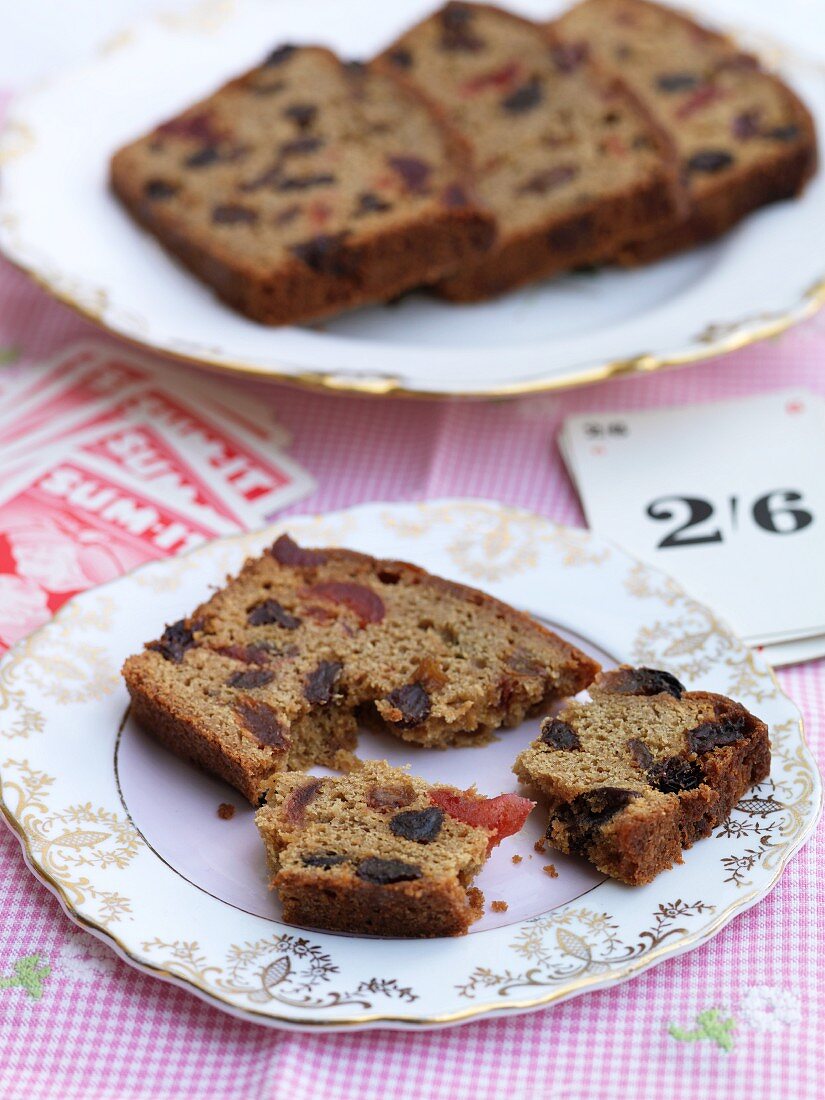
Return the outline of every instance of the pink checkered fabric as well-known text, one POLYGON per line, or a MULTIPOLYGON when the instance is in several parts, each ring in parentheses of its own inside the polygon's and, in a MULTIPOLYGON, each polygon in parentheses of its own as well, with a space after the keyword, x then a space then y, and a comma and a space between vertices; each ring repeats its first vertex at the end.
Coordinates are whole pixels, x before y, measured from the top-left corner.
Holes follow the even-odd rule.
MULTIPOLYGON (((705 946, 663 964, 618 988, 589 995, 531 1015, 430 1033, 379 1032, 323 1036, 283 1033, 233 1019, 182 991, 135 972, 68 922, 53 897, 29 875, 11 832, 0 834, 0 1095, 16 1098, 287 1097, 291 1100, 380 1100, 472 1100, 560 1095, 566 1099, 722 1096, 767 1100, 822 1097, 825 1079, 825 889, 823 829, 792 862, 774 892, 705 946), (707 1037, 680 1042, 669 1033, 671 1023, 695 1032, 697 1015, 714 1008, 737 1021, 729 1051, 707 1037), (50 968, 39 999, 4 980, 20 959, 33 955, 50 968)), ((499 404, 393 401, 319 396, 278 386, 257 388, 295 435, 291 451, 317 478, 319 490, 296 510, 322 511, 371 500, 412 500, 447 495, 484 496, 535 510, 563 523, 582 524, 582 516, 553 440, 561 418, 572 412, 630 409, 732 398, 797 384, 825 393, 825 314, 781 338, 718 360, 652 377, 617 381, 567 394, 499 404)), ((40 359, 93 330, 0 262, 0 345, 20 345, 25 361, 40 359)), ((818 662, 780 672, 782 684, 803 709, 814 752, 825 745, 825 664, 818 662)))

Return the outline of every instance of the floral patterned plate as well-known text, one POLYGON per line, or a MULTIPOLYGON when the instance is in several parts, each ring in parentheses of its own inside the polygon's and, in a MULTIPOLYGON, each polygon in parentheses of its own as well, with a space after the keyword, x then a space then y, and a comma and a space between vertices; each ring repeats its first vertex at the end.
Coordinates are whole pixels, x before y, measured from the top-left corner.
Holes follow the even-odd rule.
MULTIPOLYGON (((309 1028, 433 1026, 534 1009, 630 977, 658 961, 701 944, 773 888, 790 856, 811 831, 821 799, 820 778, 803 737, 799 710, 782 692, 768 666, 671 580, 588 532, 559 527, 538 516, 481 501, 442 501, 423 504, 372 504, 320 517, 298 517, 262 532, 220 539, 180 558, 154 563, 72 600, 45 626, 10 652, 0 667, 1 806, 35 875, 55 892, 71 919, 98 935, 134 966, 188 988, 216 1006, 263 1024, 309 1028), (128 698, 118 674, 123 659, 167 623, 186 613, 249 554, 259 552, 285 527, 304 544, 339 544, 420 563, 429 569, 484 588, 539 617, 609 664, 625 661, 667 668, 692 686, 731 694, 769 721, 773 746, 772 776, 745 796, 726 823, 686 854, 684 864, 635 890, 605 879, 582 860, 533 850, 543 825, 536 809, 522 834, 503 843, 480 876, 488 911, 467 937, 426 941, 379 940, 299 929, 281 923, 277 900, 267 890, 263 854, 249 808, 234 791, 170 755, 128 720, 128 698), (238 807, 230 821, 216 813, 224 801, 238 807), (493 900, 507 901, 507 912, 492 912, 493 900), (552 858, 557 878, 543 870, 552 858)), ((527 722, 486 747, 439 753, 409 746, 388 736, 362 734, 359 754, 410 763, 417 774, 493 793, 517 788, 510 768, 518 751, 535 735, 536 722, 527 722)))

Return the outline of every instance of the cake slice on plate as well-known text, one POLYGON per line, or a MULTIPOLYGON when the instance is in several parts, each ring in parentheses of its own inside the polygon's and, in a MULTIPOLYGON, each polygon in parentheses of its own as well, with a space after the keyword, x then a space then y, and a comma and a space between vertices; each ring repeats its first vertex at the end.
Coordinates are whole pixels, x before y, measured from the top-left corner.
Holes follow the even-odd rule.
POLYGON ((622 247, 618 258, 629 263, 648 261, 720 235, 748 213, 765 204, 797 195, 816 169, 816 137, 811 116, 796 94, 777 76, 765 70, 754 56, 743 53, 734 41, 703 26, 678 11, 643 0, 584 0, 553 26, 574 54, 591 56, 626 82, 675 143, 690 202, 685 217, 676 219, 666 232, 622 247))
POLYGON ((687 690, 673 675, 660 670, 624 667, 600 675, 590 689, 591 702, 570 701, 558 715, 543 722, 540 737, 518 757, 514 770, 518 777, 538 790, 551 805, 546 840, 561 852, 584 856, 602 872, 631 885, 649 882, 661 871, 683 861, 680 854, 725 819, 748 788, 770 774, 770 745, 767 726, 739 704, 721 695, 687 690))
POLYGON ((462 143, 408 89, 369 66, 343 63, 325 48, 283 46, 260 65, 116 153, 110 166, 113 190, 137 220, 223 300, 253 319, 270 324, 296 323, 388 297, 445 274, 489 245, 493 234, 492 219, 477 208, 468 191, 462 143))
POLYGON ((654 231, 680 209, 681 196, 672 144, 621 81, 600 71, 585 54, 562 43, 553 32, 498 8, 481 4, 452 2, 398 39, 378 60, 387 70, 398 74, 433 104, 470 147, 477 193, 497 219, 498 235, 493 248, 438 285, 444 296, 456 300, 477 300, 577 266, 592 264, 628 240, 654 231))
POLYGON ((128 658, 123 669, 136 720, 171 749, 231 783, 254 803, 262 798, 279 772, 318 764, 341 765, 355 744, 359 719, 409 741, 433 747, 484 742, 498 728, 511 725, 590 684, 600 666, 523 613, 475 589, 436 577, 409 563, 386 561, 344 549, 304 549, 285 535, 185 619, 172 624, 140 654, 128 658))
POLYGON ((474 792, 430 784, 382 761, 369 761, 348 776, 321 779, 296 772, 277 778, 265 806, 256 813, 256 821, 265 845, 274 890, 279 894, 286 922, 321 929, 387 936, 431 937, 463 934, 482 914, 483 894, 471 885, 496 843, 521 829, 535 803, 511 793, 487 799, 474 792))

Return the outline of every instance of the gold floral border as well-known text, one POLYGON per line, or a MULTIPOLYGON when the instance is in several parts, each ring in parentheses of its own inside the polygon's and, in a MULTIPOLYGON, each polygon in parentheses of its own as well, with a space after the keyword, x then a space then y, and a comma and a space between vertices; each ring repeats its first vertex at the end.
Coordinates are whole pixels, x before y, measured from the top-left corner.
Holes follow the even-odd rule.
MULTIPOLYGON (((123 958, 145 972, 159 974, 230 1010, 272 1025, 336 1030, 373 1024, 433 1025, 460 1022, 496 1013, 543 1007, 596 987, 622 981, 672 953, 681 952, 712 937, 728 921, 771 891, 793 853, 812 832, 823 802, 811 806, 818 780, 800 717, 772 727, 779 759, 802 777, 802 788, 784 821, 779 840, 769 844, 763 868, 773 873, 765 884, 737 897, 720 912, 702 901, 660 903, 635 944, 621 942, 607 915, 569 904, 521 925, 512 948, 534 961, 547 963, 550 957, 541 935, 552 932, 562 968, 543 977, 535 966, 523 981, 507 972, 497 990, 499 999, 451 1012, 421 1016, 378 1011, 325 1021, 278 1015, 238 1003, 238 995, 254 1003, 276 1002, 296 1008, 370 1007, 376 995, 411 1003, 418 998, 414 990, 386 977, 367 979, 348 992, 331 991, 324 1001, 299 988, 294 996, 282 985, 292 974, 290 958, 295 952, 291 931, 250 944, 232 945, 223 967, 209 963, 195 942, 152 940, 142 944, 144 955, 138 958, 110 926, 130 915, 129 898, 93 887, 82 874, 85 848, 97 865, 125 868, 141 845, 130 821, 87 803, 50 811, 44 798, 52 778, 29 768, 26 761, 5 761, 0 779, 0 810, 17 836, 31 871, 56 894, 70 918, 113 945, 123 958), (94 898, 101 912, 95 920, 76 910, 85 893, 94 898), (714 912, 713 920, 694 932, 673 923, 714 912), (275 951, 254 981, 241 969, 275 951), (539 995, 511 1001, 509 990, 523 986, 543 989, 539 995), (16 765, 23 783, 8 780, 8 767, 16 765), (795 730, 801 742, 792 751, 788 742, 795 730), (153 950, 163 957, 155 964, 144 957, 153 950), (591 944, 582 927, 596 936, 591 944), (579 932, 568 926, 578 920, 579 932)), ((397 520, 390 505, 379 507, 383 524, 411 538, 424 537, 432 527, 458 524, 458 537, 449 550, 457 565, 466 568, 479 540, 488 559, 507 562, 504 573, 533 567, 519 550, 539 539, 559 555, 562 568, 598 566, 618 551, 583 532, 559 527, 536 515, 482 501, 447 501, 401 507, 417 511, 413 519, 397 520)), ((707 609, 689 598, 675 582, 639 562, 627 574, 624 587, 633 596, 704 617, 708 636, 728 654, 720 659, 754 682, 740 685, 751 694, 760 676, 752 654, 707 609)), ((83 609, 80 596, 11 652, 0 666, 0 712, 22 702, 17 680, 23 663, 50 632, 58 635, 57 652, 64 648, 66 631, 75 628, 82 613, 101 626, 109 614, 104 591, 101 608, 83 609)), ((355 509, 324 516, 292 517, 288 522, 291 529, 309 524, 319 541, 335 540, 336 533, 352 528, 355 509)), ((262 541, 261 532, 217 539, 229 555, 237 545, 250 552, 262 541)), ((498 976, 486 971, 469 975, 459 994, 472 999, 474 987, 489 987, 498 976)), ((790 702, 769 668, 771 689, 761 697, 790 702)), ((154 561, 133 572, 139 582, 160 565, 154 561)), ((36 736, 42 727, 37 722, 11 736, 36 736)), ((774 796, 751 797, 757 815, 774 796)), ((175 562, 182 577, 185 559, 205 551, 202 545, 175 562)), ((635 646, 650 646, 649 630, 641 628, 635 646)), ((94 698, 100 686, 75 694, 75 699, 94 698)), ((298 952, 317 950, 307 941, 298 937, 298 952)))
MULTIPOLYGON (((566 390, 622 376, 653 373, 662 369, 684 366, 715 356, 723 355, 777 336, 816 313, 825 303, 825 273, 816 279, 786 308, 706 323, 700 331, 689 338, 685 351, 670 353, 641 352, 635 355, 580 367, 564 377, 543 376, 477 389, 466 388, 458 392, 418 388, 408 379, 392 373, 369 372, 363 375, 309 370, 283 362, 275 366, 233 359, 219 347, 207 347, 172 338, 163 344, 149 341, 149 320, 127 309, 114 309, 108 289, 85 283, 72 274, 54 270, 49 262, 32 254, 22 239, 18 217, 0 204, 0 248, 7 260, 53 298, 108 333, 136 347, 193 366, 240 377, 284 383, 319 392, 381 397, 450 400, 507 399, 566 390)), ((174 31, 214 35, 238 8, 231 0, 200 0, 187 12, 155 15, 154 21, 174 31)), ((33 148, 37 139, 28 123, 12 115, 0 135, 0 165, 20 158, 33 148)), ((765 35, 760 35, 760 53, 769 51, 787 64, 794 60, 825 77, 825 64, 804 56, 765 35)), ((137 39, 137 29, 124 32, 98 52, 102 56, 124 48, 137 39)))

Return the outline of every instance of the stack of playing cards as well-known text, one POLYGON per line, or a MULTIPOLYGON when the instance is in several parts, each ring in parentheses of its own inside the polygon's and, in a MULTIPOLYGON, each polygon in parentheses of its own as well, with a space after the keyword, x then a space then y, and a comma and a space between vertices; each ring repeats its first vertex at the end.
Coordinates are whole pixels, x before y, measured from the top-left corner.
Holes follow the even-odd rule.
POLYGON ((0 652, 47 620, 73 594, 113 578, 147 560, 179 553, 209 538, 263 525, 277 510, 310 493, 313 480, 280 450, 289 440, 265 406, 238 393, 236 386, 203 378, 187 384, 180 375, 133 354, 116 351, 102 343, 88 342, 71 347, 46 366, 0 374, 0 652))
POLYGON ((692 595, 716 609, 750 645, 762 647, 767 658, 778 666, 825 655, 825 399, 805 391, 784 391, 731 402, 629 413, 581 415, 565 420, 558 441, 591 527, 679 580, 692 595))

